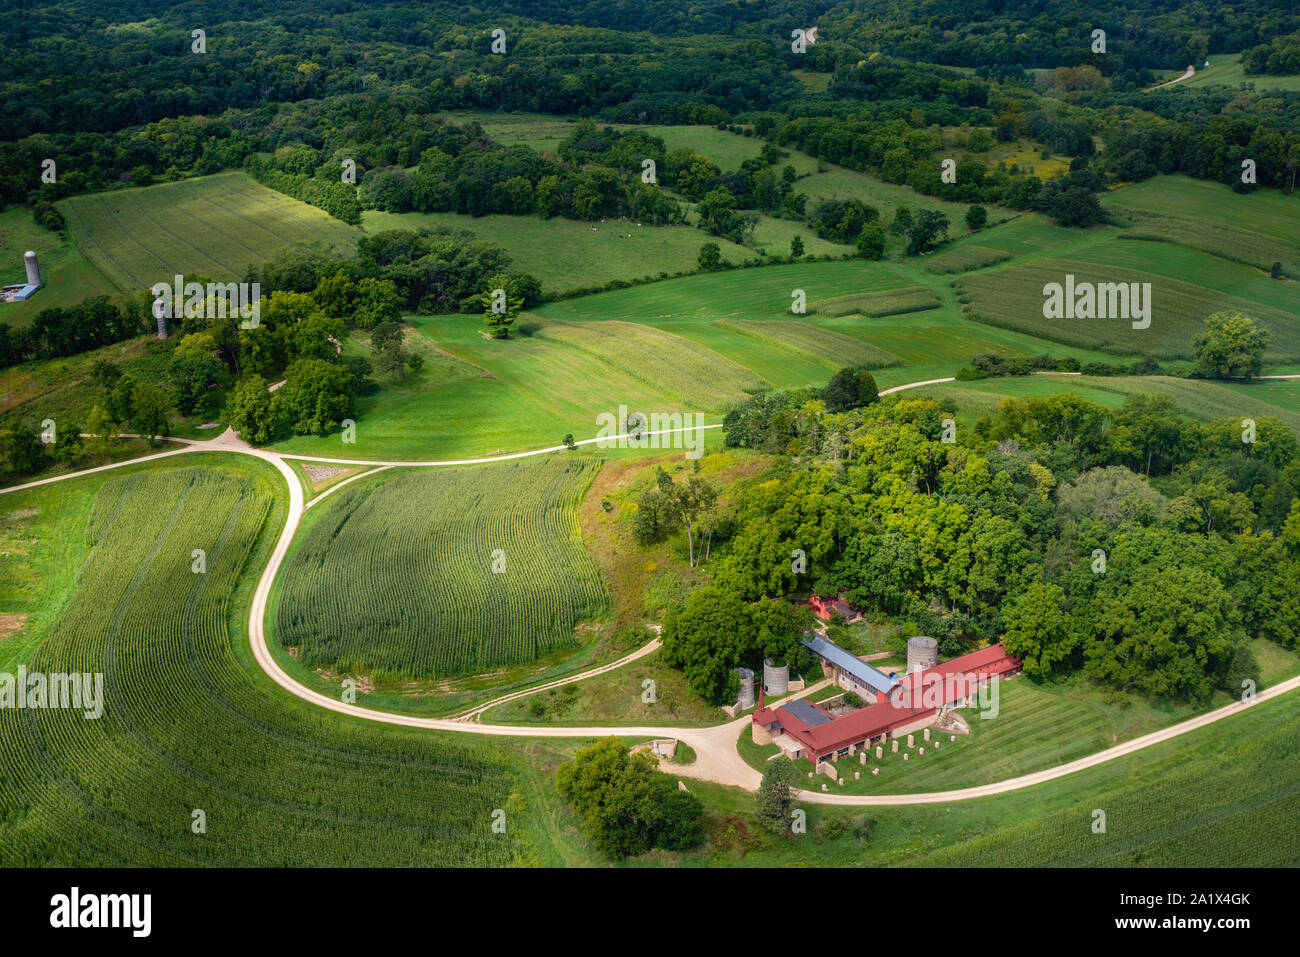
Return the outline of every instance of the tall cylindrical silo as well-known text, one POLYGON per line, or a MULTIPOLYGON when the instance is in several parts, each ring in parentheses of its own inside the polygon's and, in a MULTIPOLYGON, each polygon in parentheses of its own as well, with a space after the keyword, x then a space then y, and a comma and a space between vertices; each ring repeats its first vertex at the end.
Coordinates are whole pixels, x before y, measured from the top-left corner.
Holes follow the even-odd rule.
POLYGON ((27 283, 31 285, 40 285, 40 273, 36 252, 28 250, 24 255, 26 269, 27 283))
POLYGON ((911 673, 933 667, 937 664, 938 652, 938 643, 936 639, 926 636, 916 636, 908 640, 907 653, 907 671, 911 673))
POLYGON ((786 662, 778 666, 773 663, 772 659, 765 659, 763 666, 763 684, 767 694, 780 695, 788 692, 789 680, 789 668, 786 662))
POLYGON ((735 668, 735 672, 740 676, 740 688, 738 701, 742 709, 747 709, 753 707, 755 703, 754 682, 754 672, 746 668, 735 668))

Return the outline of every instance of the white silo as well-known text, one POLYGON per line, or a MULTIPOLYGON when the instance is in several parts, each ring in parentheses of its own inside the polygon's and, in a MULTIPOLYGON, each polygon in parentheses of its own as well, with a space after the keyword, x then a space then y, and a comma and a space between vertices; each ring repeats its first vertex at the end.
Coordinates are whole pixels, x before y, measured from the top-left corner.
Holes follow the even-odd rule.
POLYGON ((24 255, 27 279, 27 284, 38 286, 40 285, 40 273, 36 252, 28 250, 24 255))

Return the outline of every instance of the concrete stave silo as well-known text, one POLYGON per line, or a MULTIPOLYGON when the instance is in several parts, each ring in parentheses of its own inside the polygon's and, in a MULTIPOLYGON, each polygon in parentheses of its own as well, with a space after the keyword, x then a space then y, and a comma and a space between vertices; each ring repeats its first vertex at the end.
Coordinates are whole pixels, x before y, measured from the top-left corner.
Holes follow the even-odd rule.
POLYGON ((787 663, 783 663, 779 666, 774 664, 771 658, 763 660, 763 683, 766 694, 781 695, 788 693, 789 683, 789 667, 787 663))
POLYGON ((908 640, 907 647, 907 672, 912 673, 934 667, 938 662, 938 641, 930 636, 916 636, 908 640))
POLYGON ((755 706, 754 672, 747 668, 739 667, 732 670, 740 676, 740 687, 738 701, 741 710, 755 706))

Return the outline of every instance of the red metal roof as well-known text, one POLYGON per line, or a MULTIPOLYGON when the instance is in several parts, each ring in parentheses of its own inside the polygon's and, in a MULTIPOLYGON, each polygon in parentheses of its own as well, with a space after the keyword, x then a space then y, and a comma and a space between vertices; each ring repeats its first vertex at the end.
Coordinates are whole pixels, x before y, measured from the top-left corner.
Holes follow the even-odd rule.
MULTIPOLYGON (((765 725, 779 721, 783 730, 805 747, 811 760, 935 714, 937 707, 902 707, 899 702, 909 699, 899 697, 897 690, 893 698, 858 710, 820 726, 810 727, 785 708, 766 709, 753 715, 754 722, 765 725)), ((951 676, 955 678, 969 676, 971 690, 981 677, 1004 674, 1019 669, 1019 661, 1006 653, 1000 643, 906 677, 899 688, 905 688, 921 702, 923 693, 930 683, 951 676)))

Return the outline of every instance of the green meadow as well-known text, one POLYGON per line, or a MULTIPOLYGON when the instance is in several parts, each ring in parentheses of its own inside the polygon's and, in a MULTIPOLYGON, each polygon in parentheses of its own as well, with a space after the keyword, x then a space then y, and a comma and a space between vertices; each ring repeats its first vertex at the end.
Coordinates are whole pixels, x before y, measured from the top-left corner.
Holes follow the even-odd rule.
POLYGON ((1300 194, 1290 195, 1266 188, 1240 195, 1226 185, 1179 175, 1159 176, 1110 191, 1102 197, 1104 208, 1114 216, 1127 235, 1157 239, 1198 249, 1210 254, 1268 271, 1278 261, 1291 279, 1300 278, 1300 194))
POLYGON ((374 210, 363 213, 362 227, 369 233, 395 229, 450 228, 470 231, 476 240, 504 248, 512 259, 511 267, 539 277, 546 295, 555 296, 617 280, 627 282, 697 270, 700 247, 711 240, 719 245, 723 261, 734 265, 754 256, 754 251, 706 234, 690 225, 661 226, 617 220, 593 223, 554 217, 491 215, 476 217, 453 213, 388 213, 374 210))
MULTIPOLYGON (((1183 87, 1206 87, 1225 86, 1241 90, 1247 84, 1257 91, 1300 91, 1300 75, 1281 75, 1247 74, 1241 62, 1241 53, 1223 53, 1208 56, 1210 64, 1208 68, 1196 63, 1196 73, 1192 78, 1175 84, 1171 89, 1183 87)), ((1168 80, 1180 75, 1182 71, 1169 75, 1168 80)))

